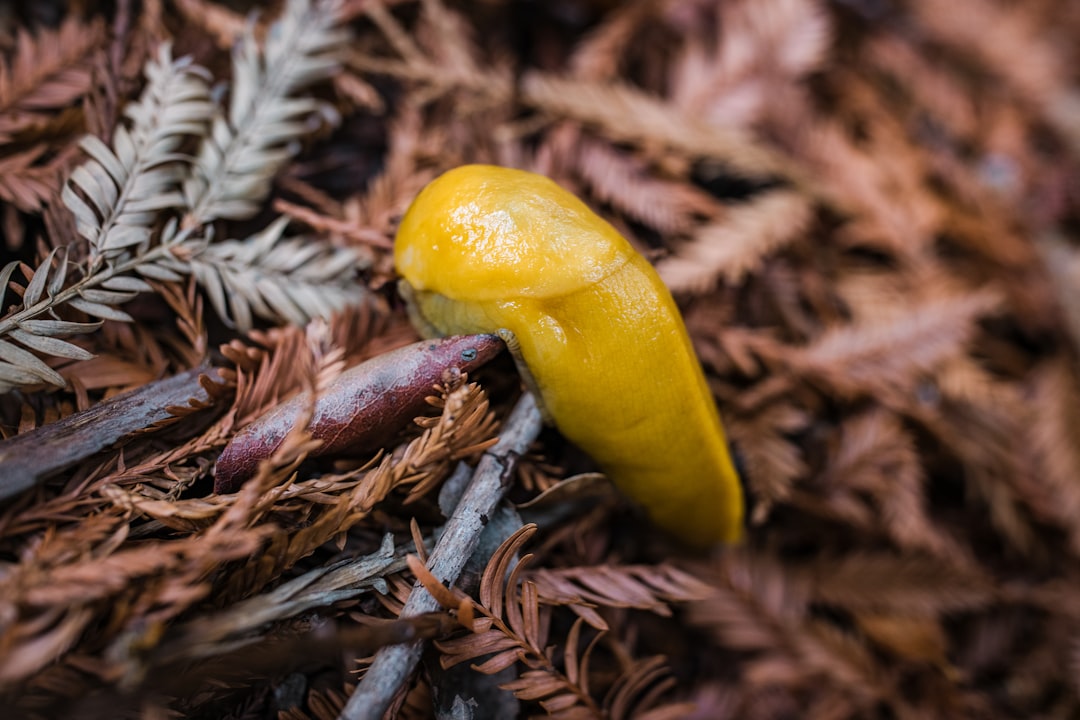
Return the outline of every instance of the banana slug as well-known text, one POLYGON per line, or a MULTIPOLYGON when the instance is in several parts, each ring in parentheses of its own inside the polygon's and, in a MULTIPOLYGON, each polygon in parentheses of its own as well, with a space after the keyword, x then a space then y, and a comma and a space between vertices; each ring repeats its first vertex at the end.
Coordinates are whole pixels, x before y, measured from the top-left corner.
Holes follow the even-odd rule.
POLYGON ((527 385, 536 391, 546 415, 565 436, 588 453, 622 491, 645 508, 655 523, 695 546, 737 541, 742 535, 743 497, 717 410, 674 300, 650 264, 609 224, 551 179, 526 171, 483 165, 467 165, 448 171, 425 186, 406 212, 396 235, 394 257, 413 319, 426 334, 497 332, 508 340, 527 385))

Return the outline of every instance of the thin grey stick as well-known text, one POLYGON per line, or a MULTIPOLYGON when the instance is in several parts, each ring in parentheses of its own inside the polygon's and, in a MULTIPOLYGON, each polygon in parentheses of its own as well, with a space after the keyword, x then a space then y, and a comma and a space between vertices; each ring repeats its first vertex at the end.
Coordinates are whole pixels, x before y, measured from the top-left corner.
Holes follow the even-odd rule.
POLYGON ((329 607, 342 600, 355 598, 377 587, 386 592, 385 576, 406 569, 406 554, 412 551, 412 544, 395 548, 392 535, 387 533, 380 549, 371 555, 338 561, 327 566, 316 568, 269 591, 241 601, 223 611, 199 616, 169 631, 168 639, 156 648, 150 659, 157 665, 213 657, 266 639, 260 629, 315 608, 329 607))
MULTIPOLYGON (((428 569, 442 583, 453 583, 476 548, 481 534, 494 510, 507 491, 516 462, 539 433, 542 422, 533 395, 526 393, 518 402, 507 421, 498 443, 482 457, 470 483, 428 561, 428 569)), ((381 720, 398 689, 406 680, 421 657, 424 643, 418 642, 384 647, 378 651, 372 664, 340 715, 338 720, 381 720)), ((418 583, 413 589, 400 616, 405 617, 438 610, 438 602, 418 583)))

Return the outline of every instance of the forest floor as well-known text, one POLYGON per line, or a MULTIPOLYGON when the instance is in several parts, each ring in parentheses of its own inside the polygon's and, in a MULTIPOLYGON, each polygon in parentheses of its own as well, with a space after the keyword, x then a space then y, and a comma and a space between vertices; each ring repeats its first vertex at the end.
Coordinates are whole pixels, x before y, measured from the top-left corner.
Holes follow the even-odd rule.
MULTIPOLYGON (((381 718, 556 716, 566 718, 1077 718, 1080 701, 1080 3, 1063 0, 555 0, 278 2, 41 0, 0 6, 0 529, 0 695, 12 717, 381 718), (521 384, 505 357, 462 378, 446 375, 425 415, 360 459, 317 459, 303 420, 238 491, 214 490, 217 457, 241 430, 302 389, 333 396, 344 369, 418 340, 397 293, 392 247, 399 219, 421 188, 446 169, 482 162, 541 172, 580 197, 651 261, 677 301, 721 413, 747 495, 745 540, 706 552, 683 547, 596 475, 594 464, 550 427, 535 435, 511 415, 521 384), (488 526, 438 534, 466 483, 488 526), (522 454, 510 482, 470 469, 499 436, 503 459, 522 454), (393 665, 385 645, 411 640, 421 663, 393 665), (460 577, 434 568, 469 559, 460 577)), ((653 377, 613 392, 650 397, 653 377)))

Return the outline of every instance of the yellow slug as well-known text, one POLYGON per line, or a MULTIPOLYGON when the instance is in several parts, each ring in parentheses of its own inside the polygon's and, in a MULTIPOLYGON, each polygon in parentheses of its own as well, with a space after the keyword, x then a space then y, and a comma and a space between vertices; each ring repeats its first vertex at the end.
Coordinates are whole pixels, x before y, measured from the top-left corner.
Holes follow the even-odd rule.
POLYGON ((509 331, 515 335, 526 381, 536 390, 545 413, 565 436, 588 453, 623 492, 644 506, 655 523, 696 546, 741 538, 744 497, 728 452, 721 421, 677 307, 653 268, 616 230, 573 195, 546 177, 525 171, 484 165, 468 165, 446 172, 423 189, 403 217, 395 241, 395 262, 411 296, 412 310, 429 333, 452 334, 509 331))

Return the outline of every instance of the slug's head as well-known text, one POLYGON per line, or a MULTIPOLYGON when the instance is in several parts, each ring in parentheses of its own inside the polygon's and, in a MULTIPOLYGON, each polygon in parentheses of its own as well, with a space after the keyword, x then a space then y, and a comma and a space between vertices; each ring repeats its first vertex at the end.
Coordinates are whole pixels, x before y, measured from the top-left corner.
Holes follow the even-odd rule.
POLYGON ((525 171, 486 165, 467 165, 445 172, 422 190, 403 217, 395 241, 395 261, 398 271, 414 289, 433 292, 451 298, 482 300, 516 297, 550 297, 563 295, 599 281, 620 267, 634 252, 622 236, 572 194, 544 176, 525 171))

